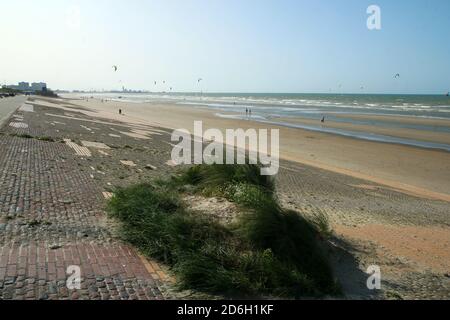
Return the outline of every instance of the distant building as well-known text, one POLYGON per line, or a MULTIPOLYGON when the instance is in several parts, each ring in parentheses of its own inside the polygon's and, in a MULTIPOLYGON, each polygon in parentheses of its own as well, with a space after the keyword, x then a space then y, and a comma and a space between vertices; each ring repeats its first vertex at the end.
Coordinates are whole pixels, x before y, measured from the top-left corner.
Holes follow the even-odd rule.
POLYGON ((31 90, 34 91, 43 91, 47 89, 47 84, 45 83, 40 82, 38 83, 32 83, 31 86, 31 90))
POLYGON ((25 91, 30 90, 30 86, 28 82, 19 82, 18 86, 18 90, 25 91))
POLYGON ((30 87, 30 84, 27 82, 19 82, 18 85, 8 85, 7 88, 11 89, 18 90, 26 92, 45 91, 47 88, 47 84, 42 82, 36 83, 32 83, 30 87))

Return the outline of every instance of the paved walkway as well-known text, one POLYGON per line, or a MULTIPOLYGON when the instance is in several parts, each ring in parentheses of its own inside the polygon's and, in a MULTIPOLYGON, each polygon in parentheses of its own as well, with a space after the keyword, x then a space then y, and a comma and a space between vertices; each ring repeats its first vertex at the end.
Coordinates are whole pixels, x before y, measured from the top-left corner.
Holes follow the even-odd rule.
POLYGON ((63 143, 41 141, 37 139, 26 138, 20 134, 39 135, 39 130, 35 128, 33 123, 27 123, 27 112, 20 110, 13 115, 12 121, 24 123, 29 127, 14 128, 8 125, 4 126, 0 136, 0 299, 160 299, 164 298, 161 288, 164 275, 157 265, 142 259, 135 249, 115 238, 112 229, 104 214, 102 190, 98 188, 88 174, 78 168, 74 152, 63 143), (74 265, 81 267, 81 289, 69 290, 66 285, 68 277, 67 268, 74 265))
POLYGON ((22 96, 21 96, 16 97, 2 98, 0 100, 0 128, 4 122, 8 119, 12 112, 13 112, 24 102, 26 98, 22 96))

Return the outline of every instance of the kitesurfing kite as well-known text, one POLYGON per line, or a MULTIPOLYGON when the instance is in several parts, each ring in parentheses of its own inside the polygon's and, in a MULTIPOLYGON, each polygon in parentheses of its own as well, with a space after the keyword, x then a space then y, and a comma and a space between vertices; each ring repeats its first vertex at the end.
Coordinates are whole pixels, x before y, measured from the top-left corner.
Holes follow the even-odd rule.
POLYGON ((400 74, 398 73, 394 76, 395 80, 396 78, 400 78, 400 74))
POLYGON ((198 84, 199 83, 204 80, 201 78, 199 78, 198 80, 198 84))
POLYGON ((113 68, 116 73, 118 69, 119 68, 115 65, 111 67, 113 68))

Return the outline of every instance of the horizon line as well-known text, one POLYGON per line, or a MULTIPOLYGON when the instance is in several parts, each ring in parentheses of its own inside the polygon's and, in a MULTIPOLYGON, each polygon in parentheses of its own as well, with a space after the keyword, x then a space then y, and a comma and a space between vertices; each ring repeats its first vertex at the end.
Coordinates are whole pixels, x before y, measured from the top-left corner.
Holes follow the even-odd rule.
POLYGON ((135 90, 127 92, 118 90, 85 90, 75 89, 71 90, 63 89, 55 89, 54 92, 61 91, 65 91, 69 93, 125 93, 144 94, 148 93, 157 94, 175 94, 180 93, 189 94, 274 94, 297 95, 363 95, 413 95, 421 95, 442 96, 446 96, 450 91, 445 91, 442 93, 390 93, 376 92, 372 93, 352 92, 280 92, 270 91, 266 92, 260 91, 261 92, 241 91, 213 91, 209 92, 201 91, 168 91, 170 92, 163 91, 135 90))

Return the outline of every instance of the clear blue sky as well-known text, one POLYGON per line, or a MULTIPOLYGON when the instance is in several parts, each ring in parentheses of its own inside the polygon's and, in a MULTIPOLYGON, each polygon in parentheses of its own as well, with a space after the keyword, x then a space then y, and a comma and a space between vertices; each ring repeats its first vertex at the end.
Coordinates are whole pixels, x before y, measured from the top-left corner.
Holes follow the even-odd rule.
POLYGON ((360 92, 362 85, 365 93, 442 93, 450 90, 450 0, 421 1, 417 0, 309 0, 276 1, 256 0, 168 0, 154 1, 132 0, 123 1, 103 0, 64 1, 60 0, 0 0, 0 23, 2 43, 0 51, 0 81, 10 83, 22 80, 33 81, 47 81, 50 87, 64 89, 109 89, 125 87, 137 89, 166 89, 171 86, 178 91, 198 91, 197 78, 204 77, 203 90, 211 92, 360 92), (382 31, 369 31, 366 26, 367 8, 371 3, 381 6, 382 31), (167 82, 166 86, 153 87, 154 80, 167 82), (79 19, 72 13, 74 7, 79 9, 79 19), (112 65, 119 65, 118 73, 112 72, 112 65), (396 73, 401 73, 401 79, 392 79, 396 73))

